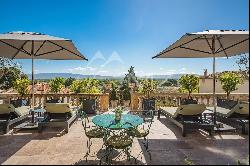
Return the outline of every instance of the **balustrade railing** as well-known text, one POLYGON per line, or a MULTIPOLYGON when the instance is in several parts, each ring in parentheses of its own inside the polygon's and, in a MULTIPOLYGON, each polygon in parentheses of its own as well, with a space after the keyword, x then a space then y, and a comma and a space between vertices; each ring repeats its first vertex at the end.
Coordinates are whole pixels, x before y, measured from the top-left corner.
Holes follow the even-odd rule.
MULTIPOLYGON (((108 110, 110 106, 109 101, 109 95, 108 93, 100 94, 80 94, 82 93, 76 94, 71 93, 67 94, 55 94, 49 93, 47 94, 35 94, 35 106, 43 106, 46 101, 46 100, 53 99, 59 99, 65 103, 69 103, 73 105, 77 105, 79 104, 81 99, 96 99, 97 103, 97 109, 102 112, 106 111, 108 110)), ((189 94, 177 93, 156 93, 151 95, 151 97, 156 99, 156 109, 157 109, 161 106, 179 106, 181 102, 181 99, 187 98, 189 94)), ((199 103, 203 103, 207 106, 212 106, 213 104, 213 94, 209 93, 195 93, 191 95, 193 99, 197 100, 199 103)), ((132 93, 131 96, 131 100, 130 109, 135 111, 140 109, 141 111, 143 98, 145 98, 145 95, 138 93, 132 93)), ((14 93, 0 93, 0 99, 4 100, 4 103, 10 103, 11 100, 15 100, 16 99, 21 98, 20 94, 14 93)), ((231 93, 230 98, 234 100, 247 101, 249 100, 249 94, 247 93, 231 93)), ((221 94, 216 94, 216 98, 226 98, 226 94, 220 93, 221 94)), ((22 97, 24 100, 25 99, 30 99, 31 102, 31 94, 30 94, 22 97)))
MULTIPOLYGON (((188 98, 188 94, 178 93, 154 93, 156 94, 152 94, 151 97, 156 99, 156 109, 157 109, 161 106, 179 106, 181 102, 182 99, 187 98, 188 98)), ((209 93, 195 93, 191 95, 193 99, 198 101, 198 103, 202 103, 206 105, 207 106, 213 106, 213 94, 209 93)), ((145 95, 138 93, 133 93, 131 99, 131 109, 134 110, 141 110, 143 98, 145 98, 145 95)), ((249 97, 249 94, 247 93, 233 93, 230 95, 230 99, 244 101, 248 101, 249 97)), ((222 93, 217 93, 215 98, 219 98, 226 99, 226 94, 222 93)))
MULTIPOLYGON (((81 94, 83 93, 75 94, 70 93, 68 94, 58 94, 49 93, 45 94, 36 94, 34 95, 35 99, 35 101, 34 105, 37 106, 41 106, 41 107, 45 104, 47 100, 54 99, 59 99, 63 102, 65 103, 69 103, 72 105, 79 105, 81 99, 96 99, 97 103, 97 109, 100 111, 107 111, 109 107, 109 94, 81 94)), ((2 99, 4 103, 10 103, 11 99, 12 100, 20 99, 21 97, 19 94, 15 93, 0 93, 0 99, 2 99)), ((33 95, 29 94, 24 96, 23 95, 22 99, 28 99, 30 102, 32 96, 33 95)))

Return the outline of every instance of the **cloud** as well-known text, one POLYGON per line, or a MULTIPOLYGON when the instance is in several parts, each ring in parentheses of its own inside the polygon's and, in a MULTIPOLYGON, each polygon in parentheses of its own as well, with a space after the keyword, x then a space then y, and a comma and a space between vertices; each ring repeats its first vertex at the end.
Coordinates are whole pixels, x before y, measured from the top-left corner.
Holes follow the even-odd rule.
POLYGON ((82 73, 88 71, 96 71, 96 68, 90 67, 78 67, 74 68, 68 69, 69 72, 74 73, 79 73, 77 74, 82 73))

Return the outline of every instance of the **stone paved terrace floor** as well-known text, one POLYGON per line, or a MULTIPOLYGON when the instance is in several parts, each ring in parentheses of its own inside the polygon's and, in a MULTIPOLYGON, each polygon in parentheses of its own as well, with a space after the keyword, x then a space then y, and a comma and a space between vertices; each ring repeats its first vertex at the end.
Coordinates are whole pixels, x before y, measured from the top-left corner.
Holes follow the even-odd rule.
MULTIPOLYGON (((163 117, 159 120, 155 119, 149 136, 150 142, 150 148, 152 156, 152 160, 150 162, 148 154, 144 151, 138 156, 141 149, 144 149, 141 144, 141 140, 134 140, 132 151, 133 157, 138 155, 137 164, 161 164, 167 165, 188 164, 188 160, 195 164, 237 164, 237 160, 239 160, 243 163, 249 161, 249 136, 236 133, 226 133, 216 134, 212 137, 209 137, 204 131, 193 132, 184 137, 181 136, 180 129, 163 117)), ((72 125, 68 134, 65 134, 60 128, 46 129, 40 134, 35 131, 20 131, 14 134, 0 135, 0 163, 3 164, 73 164, 77 165, 92 164, 99 164, 99 159, 103 152, 101 149, 102 144, 102 140, 95 139, 92 148, 91 155, 88 159, 87 164, 84 159, 84 155, 86 151, 86 137, 80 121, 78 121, 72 125), (96 156, 92 154, 96 152, 96 156)), ((114 162, 114 164, 133 164, 134 160, 127 162, 123 155, 114 162)))

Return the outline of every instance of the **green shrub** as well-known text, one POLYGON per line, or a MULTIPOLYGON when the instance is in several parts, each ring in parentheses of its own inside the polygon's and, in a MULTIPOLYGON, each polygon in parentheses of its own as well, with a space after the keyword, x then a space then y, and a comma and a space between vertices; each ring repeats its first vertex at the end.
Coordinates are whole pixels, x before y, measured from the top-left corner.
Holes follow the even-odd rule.
POLYGON ((150 98, 151 93, 154 93, 156 91, 157 85, 157 81, 155 81, 151 79, 144 79, 146 80, 142 80, 140 83, 138 91, 141 93, 144 93, 142 94, 146 95, 147 98, 150 98))
POLYGON ((62 88, 64 88, 65 79, 60 77, 57 77, 55 78, 51 80, 50 80, 49 84, 51 89, 51 92, 56 93, 60 92, 62 88))
POLYGON ((180 88, 180 92, 188 92, 188 96, 189 98, 191 97, 191 93, 195 91, 198 91, 199 79, 199 77, 195 75, 187 75, 189 74, 185 75, 181 76, 182 77, 178 80, 181 87, 180 88))
POLYGON ((221 81, 222 88, 226 93, 227 95, 228 100, 229 98, 229 96, 231 92, 236 90, 238 89, 237 86, 243 83, 243 80, 239 74, 231 72, 226 72, 222 73, 219 77, 220 83, 221 81))
POLYGON ((70 87, 71 90, 75 93, 87 93, 92 94, 97 93, 101 93, 100 84, 98 80, 90 78, 86 78, 88 79, 78 80, 73 81, 70 87))
POLYGON ((29 93, 29 88, 28 90, 30 83, 29 79, 28 79, 24 77, 25 78, 19 78, 15 80, 13 84, 14 84, 14 90, 15 88, 22 97, 24 96, 24 95, 29 93))
POLYGON ((118 100, 119 99, 117 95, 117 92, 118 88, 114 82, 112 82, 112 89, 110 93, 110 100, 118 100))

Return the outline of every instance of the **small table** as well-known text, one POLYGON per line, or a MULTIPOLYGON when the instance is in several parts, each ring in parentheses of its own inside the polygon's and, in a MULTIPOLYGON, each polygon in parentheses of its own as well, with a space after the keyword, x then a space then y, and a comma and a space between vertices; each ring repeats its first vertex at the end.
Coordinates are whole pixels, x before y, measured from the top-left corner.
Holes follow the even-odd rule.
POLYGON ((39 122, 44 119, 44 113, 47 111, 45 109, 41 108, 36 108, 38 109, 33 109, 35 110, 31 109, 30 112, 34 112, 34 114, 37 113, 37 115, 35 119, 37 120, 34 122, 39 122))
POLYGON ((46 112, 46 110, 41 108, 37 108, 39 109, 30 109, 30 112, 38 113, 38 116, 35 117, 35 121, 34 123, 30 122, 26 122, 22 123, 19 125, 14 127, 14 132, 15 132, 22 129, 38 129, 38 122, 42 121, 44 118, 42 114, 46 112))
POLYGON ((101 114, 103 115, 98 115, 93 118, 92 121, 95 125, 108 129, 114 129, 112 130, 127 129, 133 127, 135 127, 143 123, 143 119, 140 117, 136 115, 128 114, 124 114, 121 116, 121 120, 118 122, 115 121, 115 114, 101 114))

